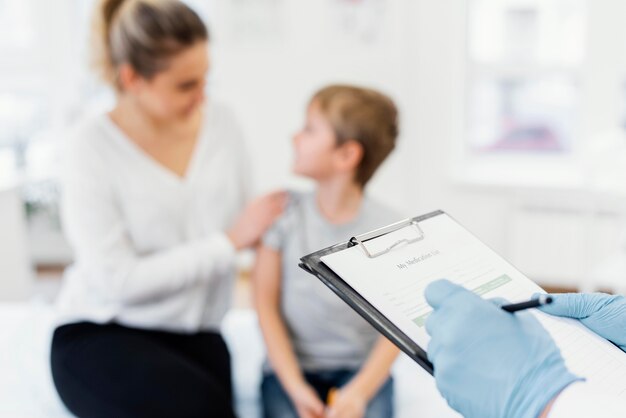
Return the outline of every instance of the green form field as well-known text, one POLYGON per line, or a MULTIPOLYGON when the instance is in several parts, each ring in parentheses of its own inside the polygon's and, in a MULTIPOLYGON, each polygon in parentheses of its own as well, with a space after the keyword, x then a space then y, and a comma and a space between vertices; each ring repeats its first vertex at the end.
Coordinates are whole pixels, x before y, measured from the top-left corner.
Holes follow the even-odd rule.
POLYGON ((511 282, 512 280, 508 275, 504 274, 474 289, 473 288, 473 292, 480 296, 502 286, 507 283, 511 282))
POLYGON ((426 320, 431 313, 430 311, 414 319, 413 320, 414 323, 420 327, 423 327, 425 323, 426 320))
MULTIPOLYGON (((473 292, 480 296, 487 293, 508 283, 512 281, 512 280, 508 275, 504 274, 474 289, 473 288, 473 292)), ((430 311, 417 317, 412 320, 418 327, 423 327, 427 319, 431 313, 430 311)))

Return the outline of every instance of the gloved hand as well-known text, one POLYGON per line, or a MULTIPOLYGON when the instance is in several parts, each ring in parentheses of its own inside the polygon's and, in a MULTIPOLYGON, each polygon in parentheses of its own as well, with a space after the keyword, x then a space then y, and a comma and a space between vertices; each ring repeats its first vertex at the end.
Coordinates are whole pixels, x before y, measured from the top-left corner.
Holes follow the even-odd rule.
POLYGON ((537 418, 552 399, 565 387, 579 378, 568 371, 559 350, 549 335, 536 319, 527 312, 513 314, 503 311, 494 303, 484 300, 462 287, 445 280, 440 280, 430 284, 425 291, 426 300, 435 309, 426 322, 426 328, 431 337, 427 352, 430 360, 434 366, 434 376, 438 388, 450 406, 467 418, 537 418))
POLYGON ((573 294, 557 294, 551 295, 553 302, 540 308, 543 311, 552 315, 579 319, 584 325, 597 334, 619 346, 624 351, 626 351, 626 299, 622 296, 614 296, 602 293, 584 294, 573 294))

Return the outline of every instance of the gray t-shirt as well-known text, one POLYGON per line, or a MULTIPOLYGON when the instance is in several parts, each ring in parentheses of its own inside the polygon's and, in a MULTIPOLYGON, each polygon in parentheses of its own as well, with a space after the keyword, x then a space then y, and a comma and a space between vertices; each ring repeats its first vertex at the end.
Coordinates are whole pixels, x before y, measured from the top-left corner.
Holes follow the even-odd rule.
MULTIPOLYGON (((399 220, 400 216, 395 211, 365 196, 358 214, 351 222, 340 225, 331 224, 321 215, 316 202, 315 193, 305 193, 291 193, 289 203, 285 211, 263 238, 264 245, 280 251, 282 259, 281 310, 300 366, 307 371, 318 371, 359 368, 365 361, 379 335, 376 330, 356 313, 318 279, 302 270, 298 265, 300 257, 325 247, 344 241, 355 235, 361 234, 399 220)), ((265 370, 269 371, 269 362, 265 363, 265 370)))

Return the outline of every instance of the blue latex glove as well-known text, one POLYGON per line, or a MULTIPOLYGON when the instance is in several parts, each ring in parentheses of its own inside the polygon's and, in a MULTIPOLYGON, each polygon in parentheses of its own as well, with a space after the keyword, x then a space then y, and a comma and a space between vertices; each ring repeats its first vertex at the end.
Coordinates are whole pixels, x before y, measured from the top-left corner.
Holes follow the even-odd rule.
POLYGON ((434 365, 434 375, 438 389, 451 407, 467 418, 537 418, 552 399, 565 387, 579 378, 568 371, 559 350, 549 335, 536 319, 527 312, 512 314, 503 311, 494 303, 483 299, 462 287, 445 280, 440 280, 430 284, 425 291, 426 300, 435 309, 426 322, 426 328, 431 337, 427 352, 430 360, 434 365))
POLYGON ((579 319, 584 325, 597 334, 619 346, 624 351, 626 351, 626 299, 622 296, 615 296, 599 293, 591 294, 552 294, 553 302, 540 308, 544 312, 557 316, 579 319))

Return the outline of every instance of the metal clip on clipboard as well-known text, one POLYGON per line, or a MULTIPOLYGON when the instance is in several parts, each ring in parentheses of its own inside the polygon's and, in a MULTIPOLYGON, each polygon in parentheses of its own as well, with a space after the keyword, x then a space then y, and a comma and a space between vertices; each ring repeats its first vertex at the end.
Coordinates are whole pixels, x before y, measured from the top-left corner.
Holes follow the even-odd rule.
POLYGON ((400 245, 414 243, 424 239, 424 234, 418 223, 415 219, 407 219, 367 233, 350 238, 350 243, 352 246, 358 244, 369 258, 376 258, 389 252, 400 245), (402 229, 407 227, 414 227, 417 231, 418 235, 414 238, 402 238, 383 250, 376 252, 370 252, 365 243, 369 241, 402 229))

